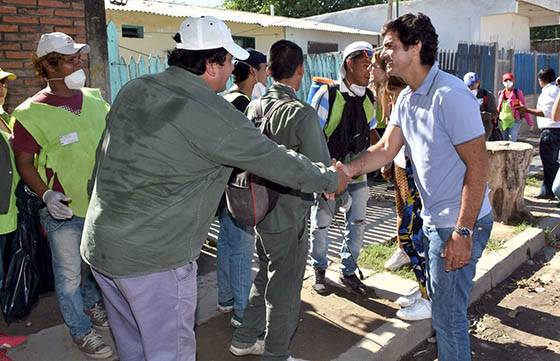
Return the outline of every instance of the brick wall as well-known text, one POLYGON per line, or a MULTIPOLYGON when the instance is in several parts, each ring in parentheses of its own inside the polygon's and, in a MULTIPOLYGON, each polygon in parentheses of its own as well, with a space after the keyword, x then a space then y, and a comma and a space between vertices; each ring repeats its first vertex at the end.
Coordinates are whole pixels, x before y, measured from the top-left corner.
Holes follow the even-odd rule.
POLYGON ((15 81, 10 82, 9 86, 6 110, 11 111, 20 103, 28 97, 32 95, 44 86, 44 82, 35 76, 31 60, 32 55, 36 49, 37 43, 42 33, 57 31, 66 33, 74 38, 78 42, 86 42, 86 22, 84 6, 84 0, 0 0, 0 67, 7 71, 15 73, 18 77, 15 81))

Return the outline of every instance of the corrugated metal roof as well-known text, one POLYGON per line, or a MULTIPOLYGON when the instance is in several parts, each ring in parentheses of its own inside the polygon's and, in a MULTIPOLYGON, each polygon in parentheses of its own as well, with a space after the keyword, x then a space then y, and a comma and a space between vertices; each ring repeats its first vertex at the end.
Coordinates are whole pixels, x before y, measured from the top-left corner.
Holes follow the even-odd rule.
POLYGON ((375 32, 319 22, 304 19, 300 19, 238 11, 190 5, 174 4, 156 1, 142 0, 129 0, 125 6, 112 5, 109 0, 105 0, 105 8, 109 10, 118 11, 122 11, 141 12, 174 17, 205 16, 212 16, 225 21, 259 25, 265 27, 275 26, 302 29, 365 35, 379 35, 379 33, 375 32))

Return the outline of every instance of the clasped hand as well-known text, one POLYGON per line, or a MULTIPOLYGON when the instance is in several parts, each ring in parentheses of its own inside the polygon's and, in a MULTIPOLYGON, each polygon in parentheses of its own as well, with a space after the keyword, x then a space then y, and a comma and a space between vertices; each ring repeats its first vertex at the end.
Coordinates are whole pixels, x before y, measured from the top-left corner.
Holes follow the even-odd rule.
POLYGON ((339 161, 332 159, 331 165, 328 169, 336 172, 338 176, 338 185, 335 193, 324 193, 325 198, 329 200, 334 200, 336 195, 343 193, 346 189, 349 183, 352 179, 351 171, 348 166, 339 161))

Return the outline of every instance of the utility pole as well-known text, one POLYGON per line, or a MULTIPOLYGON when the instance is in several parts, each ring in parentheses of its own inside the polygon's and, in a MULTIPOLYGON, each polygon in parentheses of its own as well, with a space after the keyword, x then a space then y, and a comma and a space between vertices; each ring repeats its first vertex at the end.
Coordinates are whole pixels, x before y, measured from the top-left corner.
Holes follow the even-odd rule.
POLYGON ((399 16, 399 0, 396 0, 396 18, 400 17, 399 16))

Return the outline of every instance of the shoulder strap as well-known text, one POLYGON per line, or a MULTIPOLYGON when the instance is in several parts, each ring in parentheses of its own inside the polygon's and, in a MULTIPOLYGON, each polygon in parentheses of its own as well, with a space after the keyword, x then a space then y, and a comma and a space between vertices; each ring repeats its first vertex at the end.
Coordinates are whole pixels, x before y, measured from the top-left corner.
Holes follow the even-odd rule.
MULTIPOLYGON (((263 134, 265 130, 268 123, 268 121, 274 112, 279 108, 285 104, 292 102, 294 99, 290 97, 285 97, 287 98, 281 98, 275 101, 271 107, 266 112, 262 117, 260 128, 260 129, 263 134)), ((258 101, 257 108, 257 116, 259 116, 263 111, 261 97, 258 101), (260 113, 259 115, 259 111, 260 109, 260 113)))
POLYGON ((368 88, 366 88, 366 95, 370 100, 372 104, 375 104, 375 98, 372 91, 368 88))
POLYGON ((513 89, 515 96, 515 97, 519 99, 518 92, 517 88, 515 88, 513 89))
POLYGON ((328 96, 329 108, 327 117, 326 121, 328 125, 332 112, 333 106, 335 102, 337 94, 339 90, 339 85, 338 83, 328 84, 328 96))

